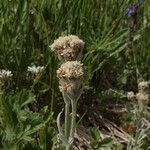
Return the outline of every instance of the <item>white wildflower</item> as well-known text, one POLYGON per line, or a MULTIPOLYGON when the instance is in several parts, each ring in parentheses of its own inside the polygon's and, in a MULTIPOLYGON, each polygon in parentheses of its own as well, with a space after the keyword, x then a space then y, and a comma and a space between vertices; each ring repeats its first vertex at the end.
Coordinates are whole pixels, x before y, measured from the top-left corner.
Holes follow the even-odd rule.
POLYGON ((131 100, 135 100, 136 98, 136 94, 135 96, 134 92, 130 91, 132 92, 128 92, 127 95, 128 99, 131 100))
POLYGON ((8 70, 1 69, 0 72, 0 79, 4 79, 9 78, 13 76, 12 72, 8 70))
POLYGON ((138 85, 139 92, 142 92, 147 93, 149 89, 149 87, 148 82, 144 81, 142 83, 141 81, 138 85))
POLYGON ((32 65, 34 66, 28 66, 28 67, 27 71, 32 73, 33 75, 37 75, 41 73, 43 71, 44 67, 42 66, 38 66, 32 65))

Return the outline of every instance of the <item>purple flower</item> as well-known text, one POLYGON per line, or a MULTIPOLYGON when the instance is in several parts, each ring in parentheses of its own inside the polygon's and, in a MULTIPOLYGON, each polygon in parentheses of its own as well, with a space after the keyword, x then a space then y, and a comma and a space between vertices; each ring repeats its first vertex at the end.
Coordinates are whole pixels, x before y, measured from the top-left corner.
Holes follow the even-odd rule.
POLYGON ((135 15, 137 10, 139 7, 139 3, 134 3, 136 4, 133 4, 128 8, 127 13, 128 17, 131 17, 135 15))
POLYGON ((144 0, 139 0, 139 3, 135 3, 128 7, 127 12, 128 17, 132 17, 136 15, 137 9, 138 9, 140 5, 142 5, 143 2, 144 4, 144 0))

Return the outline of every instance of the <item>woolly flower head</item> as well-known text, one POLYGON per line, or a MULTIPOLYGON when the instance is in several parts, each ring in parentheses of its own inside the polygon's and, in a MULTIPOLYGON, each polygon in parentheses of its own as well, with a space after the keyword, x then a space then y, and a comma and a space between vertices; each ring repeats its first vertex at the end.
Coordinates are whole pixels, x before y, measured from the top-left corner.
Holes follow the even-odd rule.
POLYGON ((74 93, 73 91, 79 91, 75 93, 80 93, 82 91, 83 83, 83 76, 84 74, 82 64, 78 61, 70 61, 68 62, 67 62, 61 65, 61 66, 57 71, 57 76, 59 79, 59 84, 60 84, 59 88, 61 92, 74 93))
POLYGON ((84 75, 83 68, 83 64, 82 64, 78 61, 69 61, 61 65, 61 67, 57 70, 57 74, 58 78, 61 78, 71 80, 78 80, 83 79, 83 73, 84 75))
POLYGON ((131 100, 135 100, 136 98, 136 94, 135 96, 134 92, 130 91, 132 92, 128 92, 127 95, 128 99, 131 100))
POLYGON ((2 69, 1 71, 0 69, 0 79, 6 79, 12 77, 13 75, 11 71, 2 69))
POLYGON ((41 73, 43 71, 44 67, 42 66, 37 66, 37 68, 34 64, 33 66, 28 66, 28 67, 27 71, 32 73, 33 75, 37 75, 41 73))
POLYGON ((50 46, 53 52, 54 51, 56 53, 61 61, 66 61, 64 62, 68 61, 72 60, 72 61, 77 59, 81 54, 84 47, 84 43, 81 39, 80 40, 78 36, 72 35, 68 35, 70 36, 64 36, 60 37, 56 40, 54 40, 54 43, 50 46))
POLYGON ((70 92, 71 92, 71 91, 75 85, 73 82, 69 82, 61 80, 60 81, 59 85, 60 83, 59 88, 61 92, 70 92))
POLYGON ((140 82, 138 85, 138 88, 140 92, 146 92, 150 89, 149 88, 148 82, 142 81, 144 82, 140 82))
POLYGON ((137 93, 136 96, 137 100, 141 101, 145 102, 143 101, 148 101, 149 99, 149 95, 147 94, 141 93, 137 93))

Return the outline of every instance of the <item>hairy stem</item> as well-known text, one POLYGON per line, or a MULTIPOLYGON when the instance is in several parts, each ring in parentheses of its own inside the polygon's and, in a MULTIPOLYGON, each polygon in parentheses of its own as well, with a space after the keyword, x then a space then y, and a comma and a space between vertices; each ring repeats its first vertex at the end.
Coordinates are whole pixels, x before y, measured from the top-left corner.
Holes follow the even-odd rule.
POLYGON ((70 115, 69 111, 70 107, 70 103, 66 103, 65 106, 65 136, 67 139, 68 140, 69 139, 70 127, 70 115))
POLYGON ((71 146, 70 144, 66 146, 66 150, 72 150, 72 144, 71 146))
MULTIPOLYGON (((72 109, 72 113, 71 124, 70 136, 70 140, 71 138, 73 142, 74 139, 74 135, 76 124, 76 116, 77 102, 75 100, 71 100, 72 109)), ((72 145, 71 143, 71 147, 72 149, 72 145)))

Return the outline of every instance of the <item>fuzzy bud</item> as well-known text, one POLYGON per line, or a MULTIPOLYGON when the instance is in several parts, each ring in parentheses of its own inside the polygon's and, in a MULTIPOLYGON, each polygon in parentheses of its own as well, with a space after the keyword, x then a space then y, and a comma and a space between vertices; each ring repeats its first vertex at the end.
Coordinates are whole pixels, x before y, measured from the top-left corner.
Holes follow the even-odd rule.
POLYGON ((36 76, 42 72, 44 68, 43 66, 37 66, 37 68, 34 64, 33 66, 28 66, 27 72, 28 71, 29 73, 30 71, 32 75, 33 74, 35 76, 36 76))

